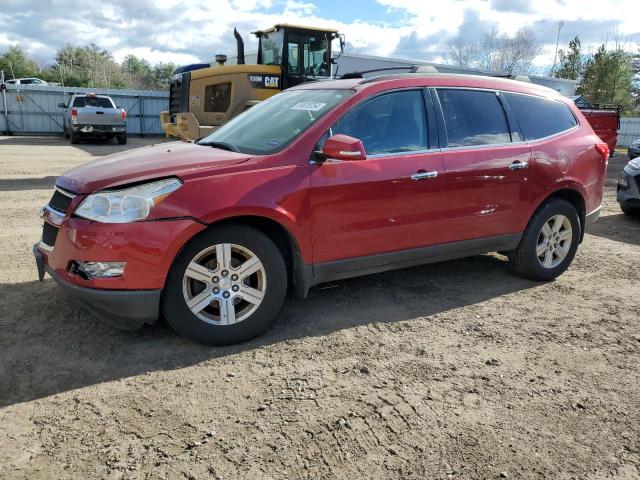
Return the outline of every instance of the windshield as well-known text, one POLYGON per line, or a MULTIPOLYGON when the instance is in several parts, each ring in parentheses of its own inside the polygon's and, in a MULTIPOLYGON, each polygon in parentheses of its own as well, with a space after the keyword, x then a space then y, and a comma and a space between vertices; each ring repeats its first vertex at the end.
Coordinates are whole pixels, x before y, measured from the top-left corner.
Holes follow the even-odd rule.
POLYGON ((262 102, 238 116, 202 140, 198 143, 203 145, 216 143, 230 145, 242 153, 257 154, 269 154, 279 151, 294 140, 317 120, 353 93, 353 90, 326 90, 310 89, 285 91, 262 102))

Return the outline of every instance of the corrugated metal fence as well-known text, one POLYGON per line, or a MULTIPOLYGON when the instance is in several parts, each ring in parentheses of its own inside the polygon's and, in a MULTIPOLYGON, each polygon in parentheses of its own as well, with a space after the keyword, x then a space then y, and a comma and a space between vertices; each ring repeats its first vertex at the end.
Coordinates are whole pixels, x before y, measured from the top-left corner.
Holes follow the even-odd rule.
POLYGON ((622 117, 620 123, 620 128, 618 131, 618 140, 617 145, 621 147, 627 147, 634 141, 640 138, 640 118, 626 118, 622 117))
POLYGON ((163 134, 159 119, 160 112, 168 109, 168 92, 158 91, 127 90, 25 85, 7 85, 5 95, 0 95, 0 133, 7 132, 18 134, 26 133, 53 134, 63 134, 63 109, 57 106, 61 102, 67 103, 72 93, 92 93, 109 95, 117 105, 127 110, 127 130, 130 135, 156 135, 163 134), (8 119, 5 115, 5 105, 2 97, 6 97, 6 109, 8 113, 8 119))

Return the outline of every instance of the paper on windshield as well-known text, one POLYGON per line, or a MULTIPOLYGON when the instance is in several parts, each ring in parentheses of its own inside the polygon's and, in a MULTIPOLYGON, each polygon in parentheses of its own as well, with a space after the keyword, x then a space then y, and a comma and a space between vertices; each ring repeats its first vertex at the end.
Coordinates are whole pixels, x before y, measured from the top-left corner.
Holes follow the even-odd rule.
POLYGON ((298 102, 289 109, 296 110, 301 110, 316 111, 321 110, 325 105, 326 107, 326 103, 308 102, 298 102))

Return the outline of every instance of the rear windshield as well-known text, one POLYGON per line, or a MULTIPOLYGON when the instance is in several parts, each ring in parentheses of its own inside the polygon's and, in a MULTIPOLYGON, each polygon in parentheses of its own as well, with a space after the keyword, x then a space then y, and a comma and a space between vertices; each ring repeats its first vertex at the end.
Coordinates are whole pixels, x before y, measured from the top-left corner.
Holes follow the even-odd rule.
POLYGON ((217 142, 229 144, 242 153, 256 154, 260 155, 274 153, 282 149, 298 137, 315 122, 331 110, 354 92, 350 90, 326 89, 310 89, 285 91, 270 98, 249 109, 197 143, 202 145, 213 144, 217 142))
POLYGON ((109 98, 103 97, 76 97, 73 104, 74 107, 83 107, 106 108, 113 108, 112 102, 109 98))

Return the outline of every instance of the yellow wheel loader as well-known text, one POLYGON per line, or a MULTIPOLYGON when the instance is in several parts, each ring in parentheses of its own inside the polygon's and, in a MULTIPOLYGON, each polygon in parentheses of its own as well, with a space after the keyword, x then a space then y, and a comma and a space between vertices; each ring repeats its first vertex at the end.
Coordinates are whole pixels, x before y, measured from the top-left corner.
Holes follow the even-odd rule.
POLYGON ((169 111, 161 112, 161 124, 166 135, 191 140, 202 138, 240 113, 284 89, 304 82, 321 80, 330 78, 332 65, 331 50, 332 40, 340 38, 341 51, 344 46, 344 37, 335 30, 315 28, 285 24, 278 24, 271 28, 252 32, 260 39, 256 64, 245 64, 244 42, 235 28, 234 35, 237 41, 237 65, 224 65, 228 58, 224 55, 216 55, 217 65, 201 64, 190 65, 176 70, 170 86, 169 111))

